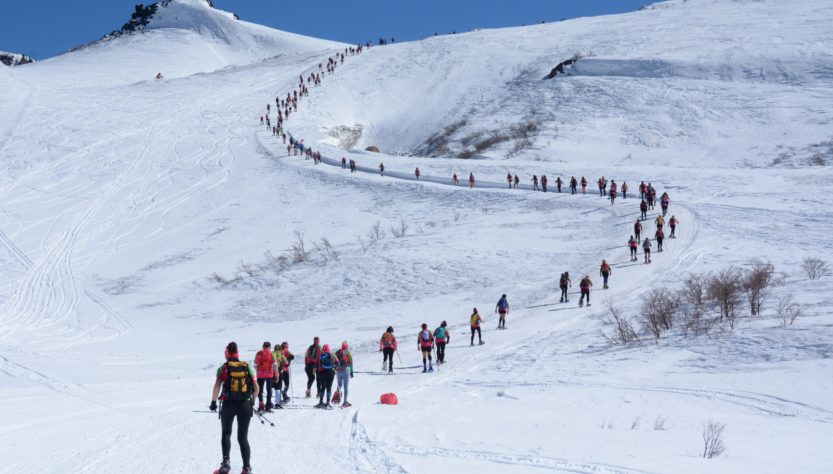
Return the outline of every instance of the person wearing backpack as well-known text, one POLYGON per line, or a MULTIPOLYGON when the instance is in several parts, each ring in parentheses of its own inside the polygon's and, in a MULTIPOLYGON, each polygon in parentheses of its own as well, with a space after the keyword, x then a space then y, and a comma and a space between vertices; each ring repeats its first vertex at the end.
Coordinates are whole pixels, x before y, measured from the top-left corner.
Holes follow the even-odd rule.
POLYGON ((286 392, 289 388, 288 383, 288 373, 289 359, 287 358, 283 344, 289 345, 285 342, 280 345, 275 344, 275 348, 273 355, 275 362, 273 369, 275 376, 273 383, 275 398, 274 408, 278 409, 282 409, 285 404, 289 401, 286 392), (286 380, 285 387, 281 387, 284 385, 284 380, 286 380))
MULTIPOLYGON (((344 341, 341 346, 341 349, 336 352, 335 356, 336 362, 335 366, 337 382, 337 396, 342 393, 342 408, 346 408, 352 406, 348 401, 348 391, 349 379, 353 377, 353 361, 348 342, 344 341)), ((338 403, 334 396, 333 403, 338 403)))
POLYGON ((503 294, 499 300, 496 304, 495 312, 499 314, 499 322, 498 329, 505 329, 505 319, 506 315, 509 311, 509 305, 506 294, 503 294))
POLYGON ((263 343, 262 350, 257 353, 254 360, 257 372, 258 385, 261 389, 258 394, 258 411, 271 411, 273 407, 272 400, 272 396, 273 380, 275 376, 274 367, 275 363, 275 359, 271 349, 271 343, 267 341, 263 343), (267 402, 264 407, 263 396, 265 390, 267 402))
POLYGON ((315 372, 316 365, 321 353, 320 339, 316 336, 312 345, 309 346, 305 355, 305 371, 308 378, 307 382, 306 399, 311 397, 311 385, 316 382, 316 370, 315 372))
POLYGON ((631 262, 637 261, 637 257, 638 243, 639 245, 638 239, 631 235, 629 239, 628 244, 630 251, 631 262))
POLYGON ((209 407, 211 411, 217 411, 218 407, 217 401, 221 401, 220 411, 222 459, 220 467, 216 472, 220 474, 229 474, 231 470, 230 464, 231 434, 234 420, 237 419, 237 437, 243 463, 243 474, 251 473, 250 458, 251 452, 248 440, 248 429, 253 413, 253 403, 259 392, 256 372, 247 362, 239 360, 238 345, 234 342, 230 342, 225 349, 225 356, 226 362, 217 370, 215 383, 212 392, 212 399, 209 407))
POLYGON ((481 325, 482 319, 478 312, 477 308, 475 307, 471 316, 470 317, 471 339, 470 347, 474 345, 473 343, 475 332, 477 333, 480 345, 483 345, 480 323, 481 325))
POLYGON ((657 244, 657 252, 662 252, 663 248, 664 232, 662 228, 658 228, 656 231, 655 235, 657 244))
POLYGON ((432 352, 434 344, 434 338, 432 334, 428 329, 428 325, 424 322, 421 327, 421 331, 418 335, 418 350, 422 353, 423 367, 423 373, 428 372, 432 372, 434 371, 432 363, 432 352))
POLYGON ((646 220, 647 218, 648 204, 644 199, 640 202, 640 217, 642 220, 646 220))
MULTIPOLYGON (((603 289, 608 289, 608 279, 612 272, 609 264, 604 260, 603 260, 600 267, 600 275, 603 279, 603 289)), ((588 304, 589 302, 589 294, 588 296, 588 304)))
POLYGON ((637 219, 634 225, 634 234, 637 241, 638 242, 640 241, 640 237, 642 229, 642 225, 639 219, 637 219))
POLYGON ((447 322, 443 321, 440 326, 435 329, 433 335, 435 340, 437 356, 437 361, 438 365, 444 364, 445 360, 445 352, 446 344, 450 342, 450 335, 447 326, 447 322))
POLYGON ((321 350, 316 366, 319 392, 318 391, 319 403, 314 407, 318 408, 331 409, 330 403, 332 391, 332 387, 335 375, 335 369, 338 359, 332 353, 328 344, 325 344, 321 350), (324 399, 326 393, 326 403, 324 399))
POLYGON ((565 272, 561 274, 559 285, 561 290, 561 294, 560 303, 569 302, 568 295, 568 289, 571 285, 571 281, 569 277, 569 272, 565 272))
POLYGON ((393 373, 393 354, 397 351, 398 345, 397 341, 394 335, 394 330, 392 326, 389 326, 386 331, 382 336, 380 340, 379 352, 383 352, 383 360, 382 371, 384 371, 386 367, 386 363, 389 359, 388 373, 393 373))
POLYGON ((670 229, 671 229, 670 238, 675 239, 676 237, 675 232, 677 225, 680 221, 673 215, 672 215, 669 221, 670 229))
POLYGON ((646 264, 650 264, 651 262, 651 247, 652 245, 650 240, 647 236, 644 240, 642 245, 644 254, 644 263, 646 264))
POLYGON ((588 274, 580 281, 580 288, 581 294, 579 303, 579 307, 584 307, 584 300, 586 296, 587 302, 587 306, 591 306, 590 301, 590 289, 592 286, 592 282, 588 274))

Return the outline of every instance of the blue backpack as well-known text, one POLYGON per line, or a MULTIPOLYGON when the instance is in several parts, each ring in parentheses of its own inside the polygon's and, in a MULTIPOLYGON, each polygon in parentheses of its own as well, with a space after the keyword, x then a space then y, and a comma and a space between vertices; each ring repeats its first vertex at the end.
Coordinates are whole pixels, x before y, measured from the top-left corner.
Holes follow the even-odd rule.
POLYGON ((333 367, 333 362, 332 355, 329 353, 325 352, 321 354, 320 359, 320 363, 322 368, 325 369, 332 369, 333 367))

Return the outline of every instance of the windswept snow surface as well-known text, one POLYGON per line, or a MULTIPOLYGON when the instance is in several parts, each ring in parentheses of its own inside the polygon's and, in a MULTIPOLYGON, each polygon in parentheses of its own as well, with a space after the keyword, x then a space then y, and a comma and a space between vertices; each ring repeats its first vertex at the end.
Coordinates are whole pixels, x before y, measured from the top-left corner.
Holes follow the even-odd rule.
MULTIPOLYGON (((295 354, 291 405, 271 416, 276 428, 253 422, 250 434, 255 472, 781 472, 828 472, 833 462, 832 279, 808 281, 799 267, 804 256, 828 257, 833 242, 827 189, 833 180, 830 166, 809 163, 828 160, 833 89, 829 80, 832 11, 822 2, 667 2, 630 14, 459 35, 378 48, 350 57, 301 101, 287 128, 333 160, 353 157, 365 171, 356 174, 293 156, 258 123, 266 107, 343 46, 240 23, 195 1, 174 1, 156 29, 103 42, 26 68, 0 69, 0 394, 3 398, 0 453, 9 472, 211 472, 220 461, 219 421, 205 410, 225 343, 235 339, 249 360, 264 341, 288 341, 295 354), (760 317, 744 320, 735 330, 687 340, 676 334, 624 348, 608 345, 601 335, 607 298, 635 316, 645 290, 677 283, 691 272, 716 271, 755 257, 769 258, 786 279, 760 317), (356 367, 347 410, 318 411, 304 398, 303 352, 316 334, 332 346, 350 340, 356 367), (641 179, 670 194, 680 233, 650 265, 629 263, 625 244, 638 211, 633 195, 641 179), (469 160, 376 154, 360 151, 373 144, 388 152, 416 153, 430 137, 462 118, 467 122, 449 135, 450 151, 469 134, 487 135, 533 120, 542 126, 526 148, 506 159, 512 140, 469 160), (452 337, 444 367, 423 376, 414 339, 422 321, 433 327, 447 319, 452 337), (591 183, 586 196, 502 189, 507 171, 529 182, 533 174, 564 178, 586 176, 591 183), (299 232, 309 249, 326 237, 338 255, 282 268, 273 260, 296 245, 299 232), (583 273, 596 277, 602 257, 613 265, 610 291, 596 278, 592 308, 576 308, 578 281, 583 273), (401 345, 394 375, 381 374, 377 340, 386 326, 394 325, 401 345), (709 420, 726 423, 724 456, 703 460, 701 430, 709 420), (611 206, 591 184, 602 175, 630 185, 632 196, 611 206), (793 326, 781 328, 773 302, 788 293, 805 307, 793 326), (484 315, 484 346, 469 347, 467 321, 473 305, 484 315), (589 56, 564 76, 542 81, 551 68, 577 51, 589 56), (493 304, 506 292, 512 308, 505 331, 497 331, 493 304), (558 304, 557 279, 563 270, 574 276, 570 304, 558 304), (464 182, 471 171, 478 178, 478 189, 449 184, 453 172, 464 182), (376 403, 383 392, 397 392, 401 404, 392 408, 376 403), (372 245, 368 233, 377 221, 386 235, 372 245), (391 236, 402 221, 409 226, 403 238, 391 236), (777 65, 788 65, 780 79, 770 78, 777 65), (384 161, 388 177, 372 172, 384 161), (410 179, 419 165, 423 183, 410 179), (257 48, 264 37, 275 47, 257 48)), ((233 438, 232 469, 241 469, 239 451, 233 438)))

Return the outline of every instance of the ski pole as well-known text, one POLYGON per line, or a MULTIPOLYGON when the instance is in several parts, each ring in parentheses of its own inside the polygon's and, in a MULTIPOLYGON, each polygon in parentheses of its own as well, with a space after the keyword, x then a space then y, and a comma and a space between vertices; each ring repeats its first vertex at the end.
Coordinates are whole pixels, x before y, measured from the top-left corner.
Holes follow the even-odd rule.
POLYGON ((275 426, 273 422, 272 422, 267 418, 259 412, 255 410, 254 412, 256 415, 260 420, 262 424, 267 423, 271 426, 273 427, 275 426))
POLYGON ((398 351, 398 347, 396 351, 395 351, 400 361, 400 365, 402 362, 401 355, 399 355, 398 351))
POLYGON ((434 352, 434 355, 436 363, 437 372, 441 371, 440 370, 440 363, 434 346, 432 346, 432 352, 434 352))

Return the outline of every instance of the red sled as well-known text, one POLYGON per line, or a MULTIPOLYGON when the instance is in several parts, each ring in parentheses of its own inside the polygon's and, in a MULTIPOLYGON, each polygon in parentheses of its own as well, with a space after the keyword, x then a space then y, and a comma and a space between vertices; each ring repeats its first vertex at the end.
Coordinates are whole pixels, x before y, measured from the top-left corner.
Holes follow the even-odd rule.
POLYGON ((398 399, 395 393, 388 393, 381 395, 380 402, 381 404, 390 405, 397 405, 398 403, 398 399))

